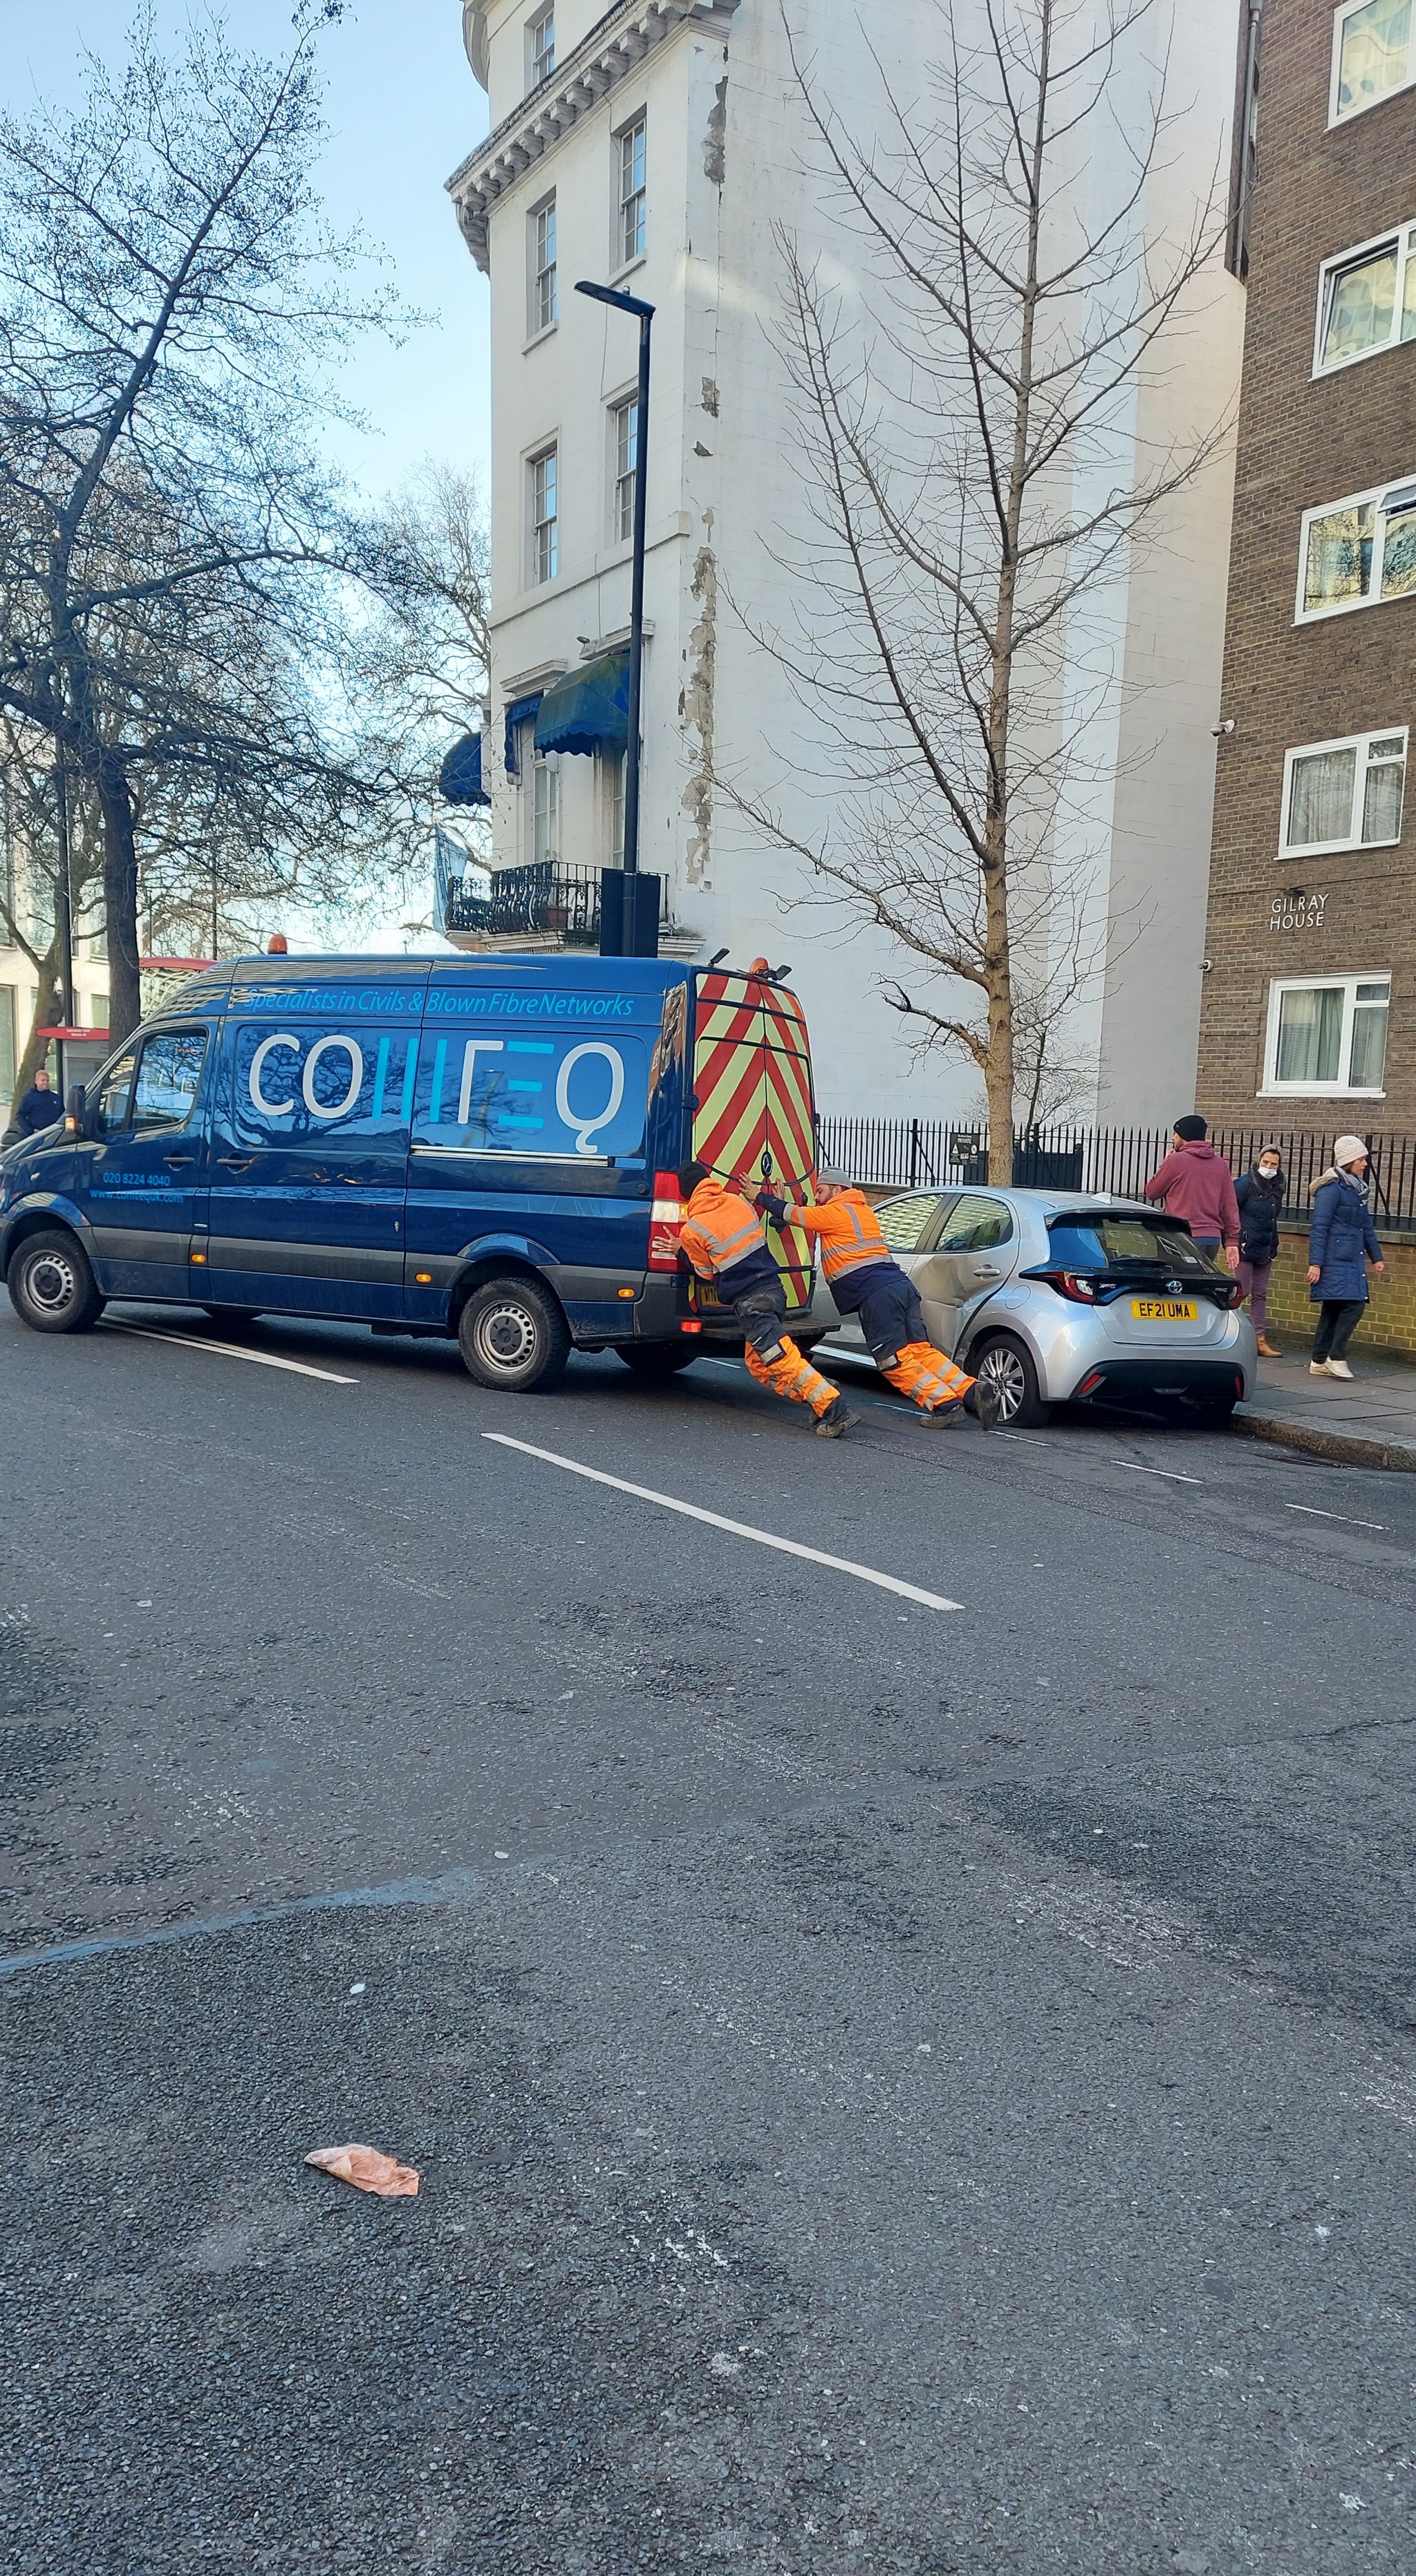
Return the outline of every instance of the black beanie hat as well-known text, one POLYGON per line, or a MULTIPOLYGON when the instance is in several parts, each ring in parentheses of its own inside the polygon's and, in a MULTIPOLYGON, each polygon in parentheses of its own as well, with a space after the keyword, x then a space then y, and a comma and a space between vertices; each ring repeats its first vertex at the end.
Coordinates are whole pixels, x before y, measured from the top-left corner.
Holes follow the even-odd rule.
POLYGON ((1203 1141, 1207 1135, 1207 1121, 1199 1114, 1191 1114, 1175 1120, 1173 1132, 1185 1141, 1203 1141))

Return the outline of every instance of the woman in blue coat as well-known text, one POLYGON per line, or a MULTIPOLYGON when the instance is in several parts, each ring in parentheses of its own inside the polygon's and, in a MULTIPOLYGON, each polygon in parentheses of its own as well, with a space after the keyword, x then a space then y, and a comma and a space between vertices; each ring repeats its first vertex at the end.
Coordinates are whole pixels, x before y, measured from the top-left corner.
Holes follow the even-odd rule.
POLYGON ((1317 1184, 1310 1235, 1309 1298, 1321 1308, 1309 1372, 1350 1380, 1353 1374, 1344 1355, 1368 1298, 1365 1259, 1378 1274, 1385 1268, 1368 1204, 1367 1153, 1363 1140, 1352 1135, 1337 1138, 1333 1166, 1317 1184))

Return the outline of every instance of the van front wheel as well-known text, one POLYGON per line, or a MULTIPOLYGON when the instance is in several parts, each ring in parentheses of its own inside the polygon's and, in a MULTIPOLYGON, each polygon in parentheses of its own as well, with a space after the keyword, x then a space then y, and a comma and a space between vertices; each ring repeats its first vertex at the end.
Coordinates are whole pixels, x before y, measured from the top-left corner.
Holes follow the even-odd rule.
POLYGON ((460 1350, 468 1372, 480 1386, 507 1392, 524 1392, 553 1385, 563 1373, 571 1348, 571 1338, 563 1313, 553 1297, 535 1281, 516 1276, 486 1281, 472 1294, 462 1312, 458 1332, 460 1350))
POLYGON ((8 1266, 7 1284, 14 1309, 22 1321, 34 1330, 47 1333, 64 1333, 88 1330, 102 1313, 105 1301, 78 1240, 66 1231, 56 1229, 31 1235, 21 1245, 8 1266))

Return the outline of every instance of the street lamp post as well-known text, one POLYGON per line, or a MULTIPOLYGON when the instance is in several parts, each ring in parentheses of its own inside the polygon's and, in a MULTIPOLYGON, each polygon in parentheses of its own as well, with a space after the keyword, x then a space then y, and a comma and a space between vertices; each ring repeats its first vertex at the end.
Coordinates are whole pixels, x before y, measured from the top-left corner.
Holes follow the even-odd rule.
MULTIPOLYGON (((590 281, 577 281, 575 292, 635 317, 639 324, 639 364, 636 421, 634 508, 623 863, 626 878, 638 875, 641 786, 641 717, 651 344, 651 329, 655 308, 641 299, 590 281)), ((626 885, 627 914, 632 890, 626 885)))

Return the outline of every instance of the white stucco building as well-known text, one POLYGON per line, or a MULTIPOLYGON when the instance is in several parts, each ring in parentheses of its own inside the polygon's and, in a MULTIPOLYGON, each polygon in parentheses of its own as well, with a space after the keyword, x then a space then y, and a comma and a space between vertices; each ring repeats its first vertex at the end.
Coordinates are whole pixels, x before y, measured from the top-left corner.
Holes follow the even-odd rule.
MULTIPOLYGON (((784 623, 782 551, 810 533, 783 360, 773 335, 781 300, 780 223, 820 250, 849 296, 860 247, 842 234, 819 179, 777 0, 471 0, 463 13, 469 59, 490 97, 490 135, 448 182, 468 246, 492 283, 493 672, 483 767, 498 867, 550 858, 590 869, 616 861, 623 804, 618 756, 533 756, 536 702, 560 677, 623 643, 629 623, 635 325, 572 292, 578 277, 621 285, 656 306, 650 435, 641 865, 666 876, 671 920, 694 954, 789 961, 813 1028, 820 1106, 828 1113, 977 1116, 982 1086, 968 1065, 917 1060, 879 985, 901 962, 875 930, 850 932, 813 902, 803 868, 744 820, 715 778, 810 822, 817 761, 808 711, 748 628, 784 623)), ((1109 925, 1115 962, 1079 1009, 1070 1044, 1086 1065, 1079 1110, 1125 1121, 1168 1119, 1193 1098, 1233 466, 1223 455, 1173 506, 1163 548, 1108 596, 1110 686, 1091 724, 1091 758, 1107 776, 1085 860, 1097 917, 1109 925)), ((812 77, 859 135, 884 71, 901 97, 916 93, 942 28, 936 0, 788 0, 812 77)), ((1176 14, 1170 94, 1192 103, 1149 187, 1145 222, 1157 229, 1204 192, 1225 142, 1234 89, 1239 0, 1192 0, 1176 14)), ((1219 264, 1181 367, 1136 402, 1132 434, 1148 455, 1225 413, 1238 385, 1243 292, 1219 264)))

